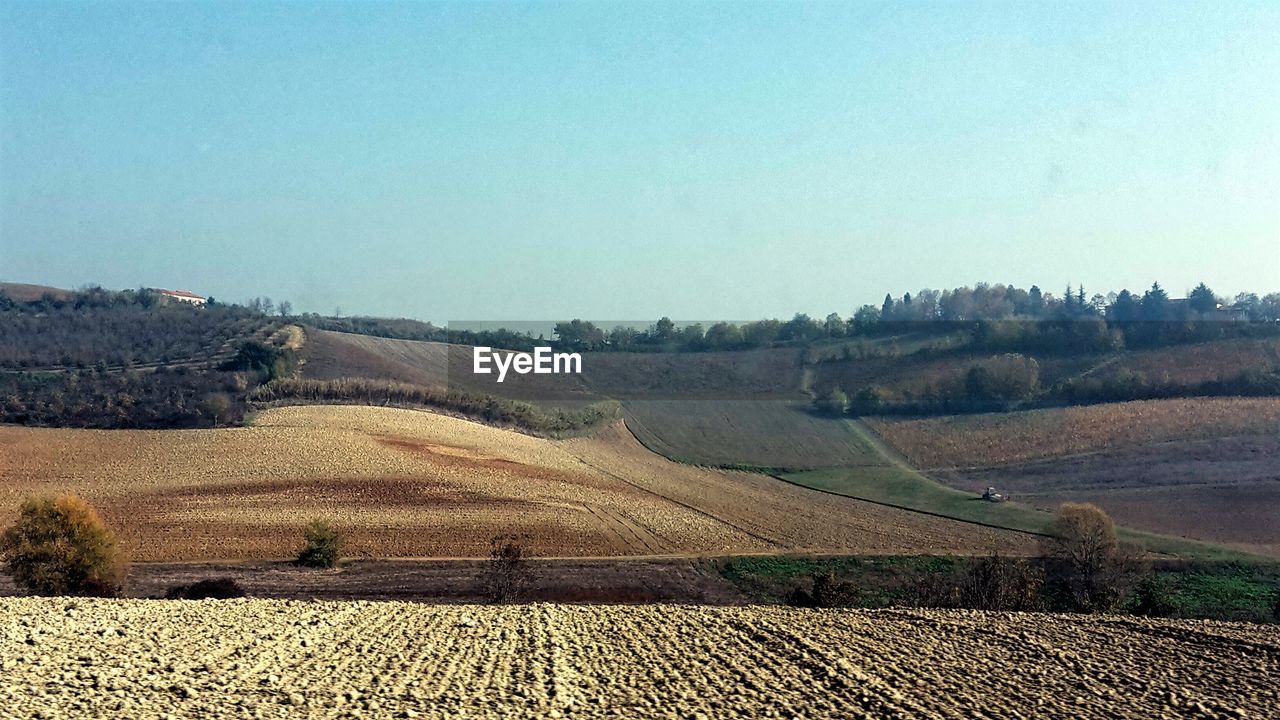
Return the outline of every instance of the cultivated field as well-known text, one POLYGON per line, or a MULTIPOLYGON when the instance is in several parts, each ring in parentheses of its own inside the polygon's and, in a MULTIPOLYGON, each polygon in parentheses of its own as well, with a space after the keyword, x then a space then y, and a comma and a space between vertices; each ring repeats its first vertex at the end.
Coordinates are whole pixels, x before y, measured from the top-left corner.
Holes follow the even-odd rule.
MULTIPOLYGON (((586 557, 814 551, 880 554, 983 551, 991 544, 989 529, 818 493, 755 474, 716 471, 674 463, 645 449, 620 425, 593 437, 554 442, 427 412, 348 406, 274 408, 261 414, 251 427, 192 431, 104 431, 0 427, 0 523, 9 524, 22 497, 37 493, 75 492, 96 505, 117 529, 135 560, 194 560, 289 557, 296 549, 302 525, 311 517, 330 518, 347 535, 351 557, 484 557, 494 534, 518 533, 536 555, 586 557)), ((1005 532, 999 541, 1013 553, 1032 548, 1027 536, 1005 532)))
POLYGON ((1020 502, 1043 508, 1052 508, 1064 501, 1089 501, 1100 505, 1122 525, 1153 532, 1188 536, 1230 545, 1253 552, 1280 556, 1280 432, 1261 435, 1179 441, 993 467, 931 473, 938 480, 973 493, 991 485, 1015 496, 1020 502))
POLYGON ((1105 617, 911 610, 808 611, 769 607, 607 606, 438 606, 396 603, 305 603, 270 601, 104 601, 17 598, 0 600, 0 717, 161 717, 169 715, 222 717, 653 717, 657 718, 892 717, 914 718, 1029 717, 1117 718, 1188 717, 1266 717, 1280 702, 1280 627, 1105 617))
POLYGON ((1280 398, 1192 398, 1133 402, 993 414, 967 415, 925 419, 874 418, 867 421, 886 441, 918 467, 927 469, 988 466, 1179 440, 1190 440, 1241 435, 1262 435, 1280 432, 1280 398))
POLYGON ((474 375, 471 346, 394 339, 308 329, 303 376, 323 380, 345 377, 369 377, 554 404, 602 399, 669 399, 690 397, 732 399, 800 399, 800 349, 789 349, 696 353, 584 353, 581 375, 520 375, 509 373, 503 383, 496 383, 496 375, 474 375))
POLYGON ((700 400, 647 400, 626 402, 625 409, 627 426, 645 446, 667 457, 689 463, 716 466, 745 466, 797 469, 842 466, 883 466, 886 460, 854 430, 851 422, 815 415, 808 404, 778 400, 700 400))
POLYGON ((1280 367, 1280 338, 1228 340, 1125 353, 1116 357, 1114 362, 1105 363, 1089 375, 1102 379, 1126 371, 1143 373, 1150 381, 1187 385, 1234 377, 1247 370, 1270 370, 1280 367))

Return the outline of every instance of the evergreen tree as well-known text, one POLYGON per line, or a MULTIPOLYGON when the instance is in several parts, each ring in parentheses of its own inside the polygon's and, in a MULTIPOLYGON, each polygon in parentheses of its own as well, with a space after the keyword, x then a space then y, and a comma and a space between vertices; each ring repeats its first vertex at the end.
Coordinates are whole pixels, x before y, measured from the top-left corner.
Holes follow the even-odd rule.
POLYGON ((1218 303, 1217 298, 1211 289, 1207 287, 1205 283, 1201 282, 1196 288, 1192 290, 1188 297, 1189 305, 1192 311, 1201 314, 1208 314, 1216 311, 1218 303))

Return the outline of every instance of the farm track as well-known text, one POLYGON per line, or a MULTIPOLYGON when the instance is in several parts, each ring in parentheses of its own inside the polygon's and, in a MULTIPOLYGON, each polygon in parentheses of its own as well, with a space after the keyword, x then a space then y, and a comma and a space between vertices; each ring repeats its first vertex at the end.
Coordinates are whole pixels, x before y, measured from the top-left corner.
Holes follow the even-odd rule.
POLYGON ((1075 718, 1264 717, 1280 702, 1280 628, 1229 623, 912 609, 807 611, 773 607, 607 606, 534 605, 484 606, 354 602, 216 601, 120 601, 14 598, 0 599, 0 717, 346 717, 537 717, 736 718, 827 717, 874 718, 1071 717, 1075 718))

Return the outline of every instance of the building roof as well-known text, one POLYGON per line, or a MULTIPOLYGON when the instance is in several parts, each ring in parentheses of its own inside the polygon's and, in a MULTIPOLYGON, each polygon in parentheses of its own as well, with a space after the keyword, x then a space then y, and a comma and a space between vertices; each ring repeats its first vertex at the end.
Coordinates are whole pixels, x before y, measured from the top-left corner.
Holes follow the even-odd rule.
POLYGON ((152 288, 153 291, 165 295, 203 300, 205 299, 204 297, 185 290, 171 290, 159 288, 152 288))

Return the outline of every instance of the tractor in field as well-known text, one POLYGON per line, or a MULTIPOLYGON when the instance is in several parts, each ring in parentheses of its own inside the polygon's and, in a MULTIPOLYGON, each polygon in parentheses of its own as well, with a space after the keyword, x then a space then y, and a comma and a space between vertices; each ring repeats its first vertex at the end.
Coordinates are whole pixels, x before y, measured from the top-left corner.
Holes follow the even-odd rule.
POLYGON ((994 487, 987 487, 982 496, 985 501, 997 503, 1006 501, 1009 499, 1008 495, 998 493, 994 487))

